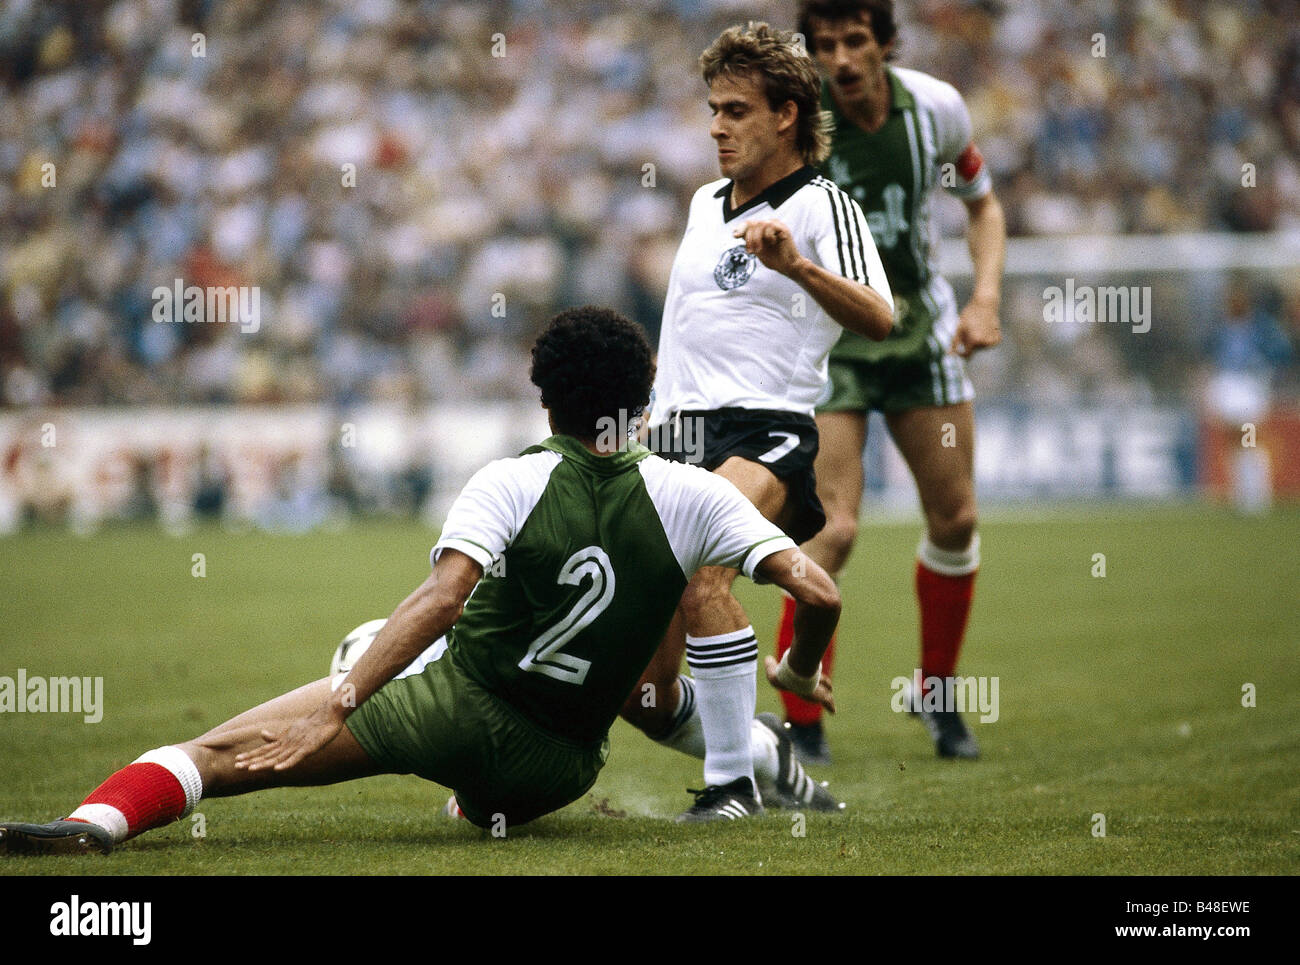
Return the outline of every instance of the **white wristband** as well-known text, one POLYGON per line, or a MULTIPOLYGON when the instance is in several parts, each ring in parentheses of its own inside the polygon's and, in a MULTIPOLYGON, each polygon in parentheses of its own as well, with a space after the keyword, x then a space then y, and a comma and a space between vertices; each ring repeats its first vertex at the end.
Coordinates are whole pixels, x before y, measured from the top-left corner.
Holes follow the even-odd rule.
POLYGON ((788 660, 790 651, 788 649, 780 660, 776 672, 777 681, 782 688, 805 698, 812 698, 820 681, 821 675, 820 663, 813 675, 806 677, 797 674, 789 667, 788 660))

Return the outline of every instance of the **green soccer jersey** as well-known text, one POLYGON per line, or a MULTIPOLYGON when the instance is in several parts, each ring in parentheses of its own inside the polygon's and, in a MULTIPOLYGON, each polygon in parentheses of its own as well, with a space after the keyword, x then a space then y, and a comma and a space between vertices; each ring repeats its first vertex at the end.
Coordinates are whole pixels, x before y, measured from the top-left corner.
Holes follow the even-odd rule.
POLYGON ((515 458, 499 460, 479 471, 456 499, 432 556, 450 548, 466 553, 484 566, 484 575, 448 638, 451 651, 469 676, 542 727, 567 739, 588 742, 603 738, 660 642, 689 579, 700 566, 717 565, 741 569, 750 577, 762 558, 795 545, 723 478, 696 467, 671 463, 638 446, 610 456, 595 456, 572 437, 556 435, 515 458))
POLYGON ((934 335, 946 347, 956 329, 955 299, 951 288, 938 274, 932 259, 930 233, 930 198, 937 184, 963 200, 981 197, 991 191, 991 179, 972 141, 970 117, 958 92, 950 85, 915 70, 887 67, 891 104, 885 124, 869 133, 848 119, 837 109, 827 83, 823 83, 823 107, 831 113, 835 124, 831 154, 824 166, 827 176, 853 197, 864 211, 895 299, 895 327, 888 338, 879 343, 845 331, 830 358, 867 361, 913 353, 934 335))

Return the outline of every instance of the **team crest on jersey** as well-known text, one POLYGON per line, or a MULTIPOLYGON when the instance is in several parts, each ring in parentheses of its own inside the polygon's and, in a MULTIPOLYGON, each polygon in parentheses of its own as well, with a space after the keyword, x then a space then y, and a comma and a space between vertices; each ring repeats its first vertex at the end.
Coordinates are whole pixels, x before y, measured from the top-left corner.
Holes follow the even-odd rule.
POLYGON ((740 244, 724 252, 713 273, 716 282, 722 290, 730 290, 740 287, 751 277, 757 267, 757 257, 746 251, 745 245, 740 244))

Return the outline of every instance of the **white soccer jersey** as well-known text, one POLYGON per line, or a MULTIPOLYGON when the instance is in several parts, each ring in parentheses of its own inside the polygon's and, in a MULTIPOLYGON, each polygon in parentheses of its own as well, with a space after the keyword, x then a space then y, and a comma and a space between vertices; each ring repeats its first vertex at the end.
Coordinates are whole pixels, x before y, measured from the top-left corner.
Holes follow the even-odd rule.
POLYGON ((859 205, 833 183, 808 166, 775 183, 734 211, 730 204, 731 180, 720 180, 701 187, 692 198, 686 229, 671 272, 660 338, 657 373, 649 425, 662 425, 678 412, 735 407, 789 411, 811 416, 822 397, 827 383, 827 356, 843 330, 798 283, 764 265, 731 233, 748 220, 777 218, 789 227, 798 250, 822 268, 870 286, 892 306, 893 301, 880 258, 859 205))

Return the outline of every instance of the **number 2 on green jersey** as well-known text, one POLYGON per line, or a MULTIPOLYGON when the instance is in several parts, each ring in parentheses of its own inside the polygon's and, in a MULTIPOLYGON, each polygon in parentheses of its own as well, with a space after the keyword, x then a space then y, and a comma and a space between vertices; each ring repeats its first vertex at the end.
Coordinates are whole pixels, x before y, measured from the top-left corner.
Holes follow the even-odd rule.
POLYGON ((598 546, 592 545, 576 551, 561 568, 556 582, 561 585, 578 586, 589 576, 592 584, 561 620, 534 640, 518 665, 523 670, 542 674, 563 682, 580 685, 584 682, 591 662, 560 651, 563 646, 590 624, 612 603, 615 590, 615 576, 609 556, 598 546))

